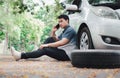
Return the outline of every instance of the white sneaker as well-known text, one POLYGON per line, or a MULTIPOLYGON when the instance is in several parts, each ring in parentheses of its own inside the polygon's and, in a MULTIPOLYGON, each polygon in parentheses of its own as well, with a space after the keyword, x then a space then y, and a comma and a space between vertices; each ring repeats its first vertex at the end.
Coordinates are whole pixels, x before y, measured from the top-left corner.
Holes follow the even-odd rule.
POLYGON ((12 55, 16 61, 20 60, 21 58, 21 53, 17 51, 16 51, 14 47, 11 47, 11 51, 12 55))

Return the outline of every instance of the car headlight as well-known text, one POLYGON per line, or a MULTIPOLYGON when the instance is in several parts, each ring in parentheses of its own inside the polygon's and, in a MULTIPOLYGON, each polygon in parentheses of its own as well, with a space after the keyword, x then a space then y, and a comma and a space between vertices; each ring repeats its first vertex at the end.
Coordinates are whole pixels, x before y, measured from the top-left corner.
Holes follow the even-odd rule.
POLYGON ((96 15, 101 17, 113 19, 119 19, 119 18, 114 10, 108 7, 104 7, 100 6, 101 7, 93 7, 92 10, 96 15))

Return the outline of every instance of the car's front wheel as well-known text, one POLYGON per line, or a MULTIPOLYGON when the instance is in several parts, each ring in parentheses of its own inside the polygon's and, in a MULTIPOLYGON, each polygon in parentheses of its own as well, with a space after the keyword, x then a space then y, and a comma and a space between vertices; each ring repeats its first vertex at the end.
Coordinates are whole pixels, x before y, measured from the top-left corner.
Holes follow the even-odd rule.
POLYGON ((86 49, 94 49, 92 39, 90 33, 90 32, 87 27, 83 27, 85 28, 82 28, 79 34, 78 41, 79 44, 78 45, 79 48, 83 50, 86 49))

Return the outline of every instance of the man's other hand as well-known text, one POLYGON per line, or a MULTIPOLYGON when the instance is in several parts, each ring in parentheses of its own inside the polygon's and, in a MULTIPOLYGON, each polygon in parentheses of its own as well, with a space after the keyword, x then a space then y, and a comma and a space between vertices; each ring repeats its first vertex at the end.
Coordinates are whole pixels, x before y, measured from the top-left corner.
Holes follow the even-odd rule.
POLYGON ((52 28, 52 32, 54 33, 58 30, 55 26, 52 28))
POLYGON ((40 47, 40 49, 42 49, 49 46, 47 45, 49 44, 42 44, 40 47))

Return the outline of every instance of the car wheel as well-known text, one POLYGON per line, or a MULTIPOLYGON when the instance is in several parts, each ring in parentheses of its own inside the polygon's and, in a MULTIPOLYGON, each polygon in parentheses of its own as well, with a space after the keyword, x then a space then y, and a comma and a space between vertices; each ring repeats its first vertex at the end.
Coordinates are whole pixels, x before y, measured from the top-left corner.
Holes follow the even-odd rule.
POLYGON ((120 67, 120 50, 74 50, 71 54, 71 62, 73 66, 83 68, 83 67, 92 68, 113 68, 120 67))
POLYGON ((90 32, 87 27, 85 27, 80 31, 79 35, 78 39, 79 37, 78 41, 79 45, 78 43, 78 48, 83 50, 86 49, 94 49, 92 39, 90 33, 90 32))

